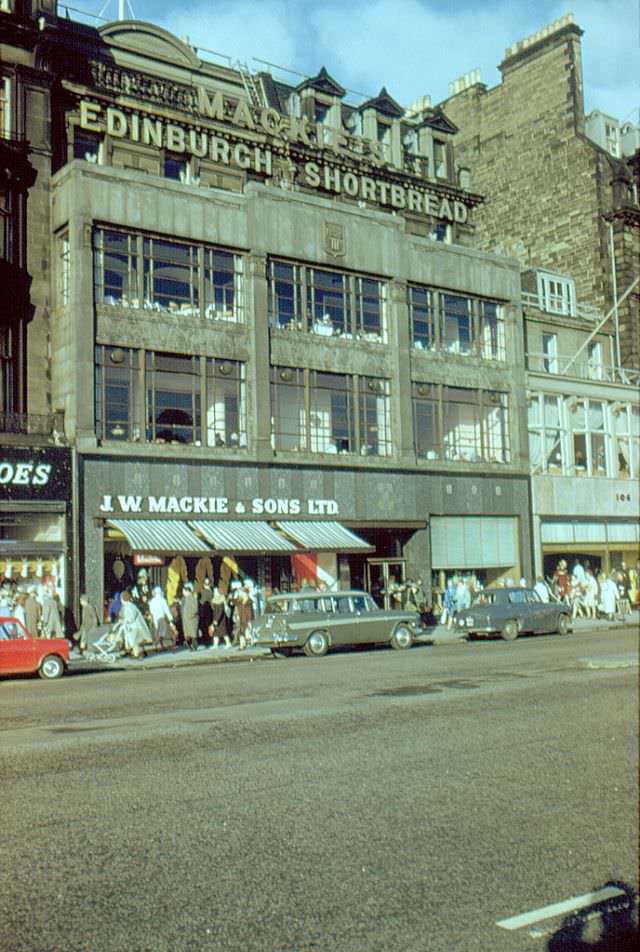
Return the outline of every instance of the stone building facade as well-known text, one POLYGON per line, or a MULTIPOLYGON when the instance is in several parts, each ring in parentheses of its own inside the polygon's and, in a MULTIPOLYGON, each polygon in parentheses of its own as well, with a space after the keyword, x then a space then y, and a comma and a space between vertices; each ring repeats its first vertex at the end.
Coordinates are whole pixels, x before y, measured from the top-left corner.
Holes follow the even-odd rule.
POLYGON ((423 102, 404 110, 385 89, 364 104, 348 104, 343 87, 324 70, 296 87, 201 60, 190 46, 149 24, 120 22, 96 30, 58 16, 43 5, 13 11, 38 29, 36 60, 48 79, 44 89, 45 141, 32 150, 40 164, 29 215, 35 315, 28 351, 30 406, 60 411, 73 452, 72 485, 78 513, 73 585, 99 603, 143 566, 163 585, 177 557, 192 576, 206 559, 218 581, 246 572, 266 586, 286 587, 306 579, 331 585, 361 584, 380 594, 393 578, 421 577, 428 594, 451 572, 475 573, 486 582, 531 571, 524 356, 518 266, 472 247, 475 215, 482 199, 454 179, 453 125, 445 113, 423 102))
MULTIPOLYGON (((515 257, 521 265, 535 564, 537 573, 549 575, 559 558, 588 560, 595 569, 611 570, 623 561, 634 565, 640 549, 638 480, 640 476, 639 335, 640 208, 638 204, 638 153, 625 155, 619 139, 612 150, 586 136, 583 100, 580 29, 569 15, 509 48, 500 67, 503 82, 489 90, 474 73, 455 83, 443 108, 459 129, 454 138, 457 159, 465 175, 486 198, 475 217, 479 247, 515 257)), ((635 141, 627 128, 625 142, 635 141)))
POLYGON ((633 156, 616 158, 585 135, 581 40, 582 32, 570 15, 508 48, 500 69, 503 81, 493 88, 463 79, 451 85, 454 92, 441 106, 458 128, 454 141, 458 166, 471 170, 473 186, 487 198, 476 217, 478 247, 514 257, 525 271, 545 272, 574 289, 575 298, 604 318, 607 314, 618 323, 620 350, 616 362, 623 367, 640 368, 640 288, 636 282, 640 257, 640 208, 638 204, 638 165, 633 156))

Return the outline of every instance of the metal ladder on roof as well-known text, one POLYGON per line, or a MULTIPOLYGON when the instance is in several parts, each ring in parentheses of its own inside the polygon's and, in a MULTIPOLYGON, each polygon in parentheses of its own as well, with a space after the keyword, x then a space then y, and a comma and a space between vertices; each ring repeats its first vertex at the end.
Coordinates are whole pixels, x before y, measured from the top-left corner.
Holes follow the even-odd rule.
POLYGON ((251 72, 247 64, 237 61, 235 65, 242 79, 243 84, 251 105, 260 109, 266 105, 264 94, 260 83, 251 72))

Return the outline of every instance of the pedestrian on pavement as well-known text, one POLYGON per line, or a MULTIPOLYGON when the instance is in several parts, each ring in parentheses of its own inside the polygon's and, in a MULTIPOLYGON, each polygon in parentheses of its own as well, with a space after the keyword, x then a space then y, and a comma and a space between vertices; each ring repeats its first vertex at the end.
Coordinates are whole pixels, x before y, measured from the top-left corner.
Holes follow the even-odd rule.
POLYGON ((600 610, 610 621, 614 620, 616 611, 618 590, 616 585, 612 579, 601 573, 598 580, 600 587, 600 610))
POLYGON ((547 603, 551 602, 549 589, 547 585, 542 576, 538 575, 535 582, 534 589, 537 593, 542 601, 547 603))
POLYGON ((165 647, 175 646, 177 632, 172 614, 162 589, 159 585, 154 587, 148 605, 151 621, 151 631, 156 649, 160 650, 165 647))
POLYGON ((26 625, 27 629, 34 638, 39 636, 42 611, 41 606, 36 597, 35 589, 31 587, 28 592, 25 607, 26 625))
POLYGON ((144 657, 145 645, 150 645, 153 640, 148 626, 141 612, 135 604, 129 591, 123 591, 121 598, 121 608, 118 621, 121 627, 124 650, 135 658, 144 657))
POLYGON ((83 593, 80 595, 81 621, 80 627, 75 635, 80 651, 85 652, 93 641, 92 637, 100 623, 96 609, 91 603, 87 595, 83 593))
POLYGON ((62 624, 57 599, 53 596, 44 588, 41 595, 42 616, 41 623, 42 638, 54 638, 63 636, 62 624))

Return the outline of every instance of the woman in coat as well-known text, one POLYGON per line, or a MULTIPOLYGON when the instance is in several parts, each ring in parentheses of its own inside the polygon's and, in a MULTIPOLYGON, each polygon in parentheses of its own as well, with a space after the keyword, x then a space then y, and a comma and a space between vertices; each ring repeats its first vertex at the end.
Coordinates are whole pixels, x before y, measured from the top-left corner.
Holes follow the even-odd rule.
POLYGON ((122 592, 122 605, 119 616, 122 627, 124 650, 136 658, 144 656, 144 644, 152 644, 152 637, 148 626, 142 614, 133 601, 129 592, 122 592))

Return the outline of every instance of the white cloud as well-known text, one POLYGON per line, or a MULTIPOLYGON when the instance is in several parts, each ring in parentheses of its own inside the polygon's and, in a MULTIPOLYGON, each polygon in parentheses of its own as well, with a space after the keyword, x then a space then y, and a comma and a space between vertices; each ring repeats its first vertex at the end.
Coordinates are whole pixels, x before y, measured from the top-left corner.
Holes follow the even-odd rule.
MULTIPOLYGON (((534 5, 526 0, 460 0, 453 6, 436 0, 276 0, 216 0, 215 4, 201 0, 174 5, 168 0, 133 0, 136 14, 164 26, 178 36, 188 35, 193 43, 248 62, 252 69, 262 68, 253 56, 313 76, 323 64, 344 87, 374 96, 383 85, 404 106, 426 93, 437 103, 448 96, 448 82, 479 66, 483 82, 492 87, 501 81, 497 68, 507 47, 573 10, 577 24, 585 31, 582 41, 586 110, 597 108, 623 119, 631 117, 638 123, 638 0, 539 0, 534 5)), ((295 74, 283 75, 295 83, 295 74)))

